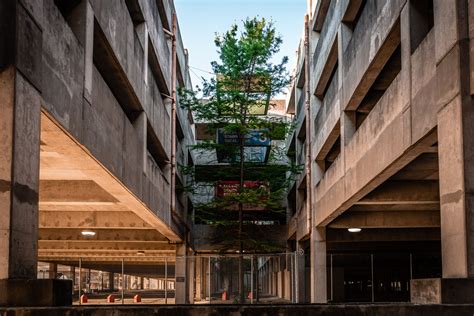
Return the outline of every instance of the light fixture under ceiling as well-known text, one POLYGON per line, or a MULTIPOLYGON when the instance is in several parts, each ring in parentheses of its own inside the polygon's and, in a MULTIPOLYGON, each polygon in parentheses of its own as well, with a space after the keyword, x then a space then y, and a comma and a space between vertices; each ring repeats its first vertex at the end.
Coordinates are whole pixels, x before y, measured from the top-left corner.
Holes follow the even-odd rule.
POLYGON ((137 255, 141 255, 141 256, 145 255, 145 251, 137 251, 137 255))
POLYGON ((352 233, 356 233, 361 232, 362 229, 360 228, 348 228, 348 231, 352 233))
POLYGON ((91 237, 96 235, 96 232, 92 231, 82 231, 81 234, 86 237, 91 237))

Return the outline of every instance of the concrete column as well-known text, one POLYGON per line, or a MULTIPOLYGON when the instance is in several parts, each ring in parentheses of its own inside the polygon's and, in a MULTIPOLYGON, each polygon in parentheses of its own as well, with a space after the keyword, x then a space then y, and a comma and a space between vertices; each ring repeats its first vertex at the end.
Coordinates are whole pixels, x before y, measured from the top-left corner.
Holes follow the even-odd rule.
POLYGON ((38 5, 23 6, 23 2, 11 0, 0 1, 0 58, 0 268, 0 306, 53 305, 70 304, 71 292, 71 282, 63 280, 37 280, 38 218, 39 166, 40 138, 41 89, 42 49, 42 28, 36 20, 38 5), (11 295, 12 291, 19 295, 11 295))
POLYGON ((195 276, 195 300, 197 301, 201 301, 202 297, 202 292, 203 288, 202 283, 203 283, 202 276, 202 270, 203 266, 202 263, 203 259, 200 257, 196 257, 195 266, 196 275, 195 276))
POLYGON ((193 257, 187 259, 188 263, 188 276, 186 280, 188 291, 187 289, 188 295, 188 303, 190 304, 194 304, 194 300, 195 280, 195 258, 193 257))
POLYGON ((71 266, 70 269, 70 274, 72 282, 72 292, 74 292, 75 283, 76 283, 75 267, 73 266, 71 266))
POLYGON ((301 243, 297 241, 296 260, 296 286, 296 302, 299 303, 304 303, 305 301, 306 294, 305 289, 305 265, 304 248, 303 248, 301 243))
POLYGON ((474 232, 473 228, 474 202, 474 170, 473 166, 474 142, 474 134, 472 130, 473 115, 472 110, 464 109, 459 97, 449 103, 438 115, 439 172, 440 183, 441 227, 442 258, 443 278, 465 278, 474 277, 474 232), (471 123, 465 120, 470 117, 471 123))
POLYGON ((472 79, 471 75, 472 71, 467 65, 472 65, 473 56, 468 42, 463 40, 468 37, 468 31, 473 32, 467 24, 467 3, 462 1, 451 5, 442 1, 435 1, 435 31, 449 28, 454 30, 442 38, 457 45, 453 48, 444 41, 436 37, 436 58, 441 61, 437 66, 437 71, 443 73, 439 82, 439 89, 443 88, 448 83, 458 91, 458 95, 446 104, 438 113, 438 143, 441 228, 442 260, 442 272, 443 278, 474 278, 474 130, 472 126, 474 119, 474 106, 470 90, 472 79), (437 24, 438 20, 442 15, 443 19, 437 24))
POLYGON ((188 279, 188 272, 186 256, 187 252, 187 248, 186 244, 176 244, 176 252, 175 275, 175 304, 186 304, 189 302, 188 293, 188 287, 187 283, 188 279))
POLYGON ((326 228, 313 228, 311 239, 311 282, 311 303, 327 303, 327 288, 326 245, 326 228))
POLYGON ((108 286, 109 290, 114 291, 115 287, 114 286, 114 280, 115 276, 114 273, 110 272, 109 271, 108 277, 109 275, 109 282, 108 286))
POLYGON ((49 274, 49 279, 55 279, 57 275, 57 264, 55 263, 50 263, 49 266, 49 270, 48 268, 49 274))
POLYGON ((88 294, 89 293, 91 292, 91 269, 87 269, 86 282, 88 294))
POLYGON ((39 157, 40 127, 40 105, 41 99, 38 91, 13 67, 9 67, 0 71, 0 130, 2 135, 0 145, 0 210, 1 214, 0 227, 0 279, 36 279, 38 226, 39 157))

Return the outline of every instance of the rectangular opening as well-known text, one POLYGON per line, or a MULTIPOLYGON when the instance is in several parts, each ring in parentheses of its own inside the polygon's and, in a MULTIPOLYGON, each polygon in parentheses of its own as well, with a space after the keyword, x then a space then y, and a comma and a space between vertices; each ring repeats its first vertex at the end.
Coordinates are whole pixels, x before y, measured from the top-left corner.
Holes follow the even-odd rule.
POLYGON ((125 72, 122 68, 97 20, 94 20, 93 58, 94 64, 123 110, 130 122, 134 121, 142 110, 141 104, 132 87, 125 72))
POLYGON ((145 21, 142 10, 141 9, 138 1, 130 0, 125 0, 126 5, 133 23, 135 26, 145 21))
POLYGON ((69 25, 69 19, 70 15, 76 7, 81 1, 82 0, 54 0, 54 2, 56 6, 59 10, 61 14, 68 23, 69 25))
POLYGON ((410 35, 411 53, 413 53, 427 35, 434 25, 433 0, 409 0, 410 10, 410 35))
POLYGON ((318 165, 322 171, 327 171, 331 166, 337 159, 341 152, 341 125, 339 120, 332 130, 327 137, 327 138, 319 153, 318 153, 316 157, 316 161, 318 165))
POLYGON ((168 87, 166 83, 165 77, 161 69, 159 61, 157 55, 156 57, 154 46, 149 36, 148 38, 148 61, 149 67, 158 87, 161 93, 168 94, 166 95, 171 95, 171 92, 168 87))
MULTIPOLYGON (((327 59, 322 71, 314 93, 320 100, 323 100, 327 92, 329 87, 333 80, 336 75, 338 67, 338 37, 336 36, 329 51, 327 59)), ((316 58, 316 51, 315 56, 316 58)))
POLYGON ((147 126, 147 139, 146 137, 147 145, 147 150, 155 162, 158 167, 163 171, 167 164, 168 163, 166 154, 160 142, 153 131, 153 129, 148 121, 147 126))
POLYGON ((325 169, 328 170, 340 154, 341 152, 341 139, 340 135, 339 135, 333 145, 328 152, 324 160, 325 165, 325 169))
POLYGON ((354 1, 349 1, 346 11, 342 19, 342 22, 346 24, 350 29, 354 30, 358 22, 367 2, 366 0, 352 0, 354 1))
POLYGON ((397 76, 401 70, 401 45, 399 44, 390 57, 375 80, 371 87, 360 104, 356 111, 356 129, 358 129, 388 88, 397 76))

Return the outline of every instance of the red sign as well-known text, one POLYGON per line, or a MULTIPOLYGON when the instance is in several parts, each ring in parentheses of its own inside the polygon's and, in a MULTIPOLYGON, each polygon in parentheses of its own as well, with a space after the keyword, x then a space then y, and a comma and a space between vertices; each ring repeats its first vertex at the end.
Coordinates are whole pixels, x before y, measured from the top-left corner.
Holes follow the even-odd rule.
MULTIPOLYGON (((217 184, 215 193, 217 197, 224 197, 229 195, 238 193, 240 185, 240 181, 235 181, 229 180, 231 181, 219 181, 217 184)), ((266 189, 267 191, 268 187, 266 183, 262 181, 244 181, 243 186, 245 188, 252 189, 256 189, 261 187, 266 189)))
MULTIPOLYGON (((215 191, 215 197, 225 197, 234 194, 238 194, 240 185, 240 181, 235 181, 229 180, 231 181, 219 181, 216 186, 215 191)), ((267 191, 268 189, 268 183, 261 181, 244 181, 243 187, 247 189, 255 189, 262 188, 267 191)), ((261 205, 257 205, 246 203, 244 205, 244 210, 259 211, 265 210, 265 207, 261 205)), ((229 209, 233 210, 237 210, 237 205, 232 205, 229 209)))

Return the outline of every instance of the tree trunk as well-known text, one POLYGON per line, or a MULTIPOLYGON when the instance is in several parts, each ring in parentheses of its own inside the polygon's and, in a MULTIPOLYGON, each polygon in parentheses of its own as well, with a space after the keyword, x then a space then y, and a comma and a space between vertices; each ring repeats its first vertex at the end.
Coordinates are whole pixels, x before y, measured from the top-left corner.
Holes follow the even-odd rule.
MULTIPOLYGON (((239 301, 241 304, 245 303, 244 277, 243 243, 242 235, 243 227, 243 205, 240 199, 238 204, 239 214, 239 237, 238 235, 239 243, 239 268, 238 266, 239 272, 239 301)), ((240 178, 239 193, 243 193, 244 183, 244 138, 241 132, 239 130, 238 136, 239 140, 240 162, 240 178)))

